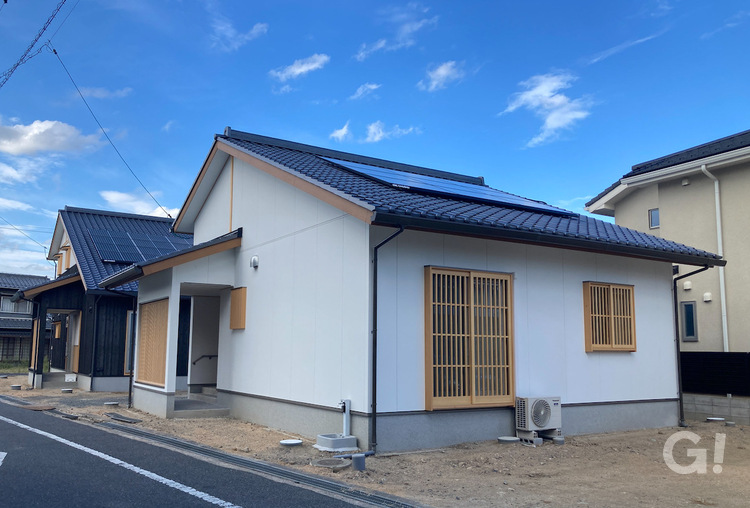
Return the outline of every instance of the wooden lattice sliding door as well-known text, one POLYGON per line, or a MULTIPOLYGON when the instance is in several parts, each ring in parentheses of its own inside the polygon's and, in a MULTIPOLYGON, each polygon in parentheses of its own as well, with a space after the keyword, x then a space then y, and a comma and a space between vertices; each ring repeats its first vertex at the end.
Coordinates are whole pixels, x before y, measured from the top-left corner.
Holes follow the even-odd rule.
POLYGON ((459 407, 512 405, 514 400, 513 346, 512 323, 512 275, 426 267, 425 273, 426 361, 426 410, 459 407))
POLYGON ((139 333, 137 345, 138 355, 136 374, 136 382, 164 387, 166 379, 166 366, 167 332, 169 300, 165 299, 140 305, 139 316, 139 333))

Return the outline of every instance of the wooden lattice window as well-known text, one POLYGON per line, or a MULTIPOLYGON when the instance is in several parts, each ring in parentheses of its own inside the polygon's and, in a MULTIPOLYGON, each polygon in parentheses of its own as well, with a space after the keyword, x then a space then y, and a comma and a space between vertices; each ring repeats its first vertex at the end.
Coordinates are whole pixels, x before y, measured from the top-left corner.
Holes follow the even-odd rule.
POLYGON ((514 391, 512 310, 512 275, 504 274, 425 267, 426 389, 425 405, 427 410, 447 408, 514 405, 514 391))
POLYGON ((636 351, 635 311, 634 306, 634 286, 626 285, 592 282, 583 282, 585 347, 586 352, 601 351, 636 351))
POLYGON ((164 387, 166 378, 166 365, 167 333, 169 302, 168 298, 158 301, 141 304, 139 310, 139 330, 137 351, 138 355, 136 374, 136 382, 164 387))

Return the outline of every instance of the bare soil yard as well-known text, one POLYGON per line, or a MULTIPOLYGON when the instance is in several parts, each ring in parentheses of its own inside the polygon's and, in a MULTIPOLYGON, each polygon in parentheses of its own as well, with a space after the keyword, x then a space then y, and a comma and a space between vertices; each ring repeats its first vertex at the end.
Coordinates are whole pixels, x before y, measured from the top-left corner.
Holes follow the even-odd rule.
POLYGON ((358 472, 349 468, 336 472, 309 465, 312 460, 332 455, 314 449, 312 440, 230 418, 164 420, 126 407, 126 395, 83 392, 74 389, 74 394, 63 394, 58 390, 26 390, 25 377, 0 378, 0 395, 24 398, 35 404, 51 405, 64 412, 78 415, 83 422, 94 423, 110 419, 103 413, 115 411, 122 415, 142 420, 137 426, 160 433, 179 437, 241 455, 283 465, 367 489, 390 493, 428 506, 597 507, 705 506, 744 507, 750 506, 750 427, 741 426, 729 427, 720 422, 691 422, 688 429, 670 428, 570 437, 561 446, 548 443, 536 448, 515 444, 500 444, 494 441, 474 443, 430 451, 400 454, 381 454, 366 459, 366 471, 358 472), (687 466, 695 460, 687 449, 706 449, 706 473, 678 474, 666 466, 663 454, 666 440, 676 432, 685 430, 695 433, 701 438, 697 444, 685 439, 676 442, 673 455, 678 465, 687 466), (716 434, 725 434, 723 461, 714 456, 716 434), (281 447, 278 441, 297 436, 305 442, 299 447, 281 447), (121 401, 120 408, 104 407, 104 401, 121 401), (10 391, 10 384, 23 384, 22 391, 10 391))

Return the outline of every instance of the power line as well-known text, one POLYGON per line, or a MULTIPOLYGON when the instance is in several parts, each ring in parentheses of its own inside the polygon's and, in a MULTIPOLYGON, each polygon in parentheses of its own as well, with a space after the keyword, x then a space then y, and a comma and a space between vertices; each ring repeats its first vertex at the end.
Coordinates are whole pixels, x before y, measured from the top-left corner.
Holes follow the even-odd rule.
POLYGON ((145 191, 162 211, 170 218, 172 218, 171 214, 164 208, 146 187, 133 170, 124 158, 111 139, 96 116, 65 65, 57 51, 52 46, 49 40, 46 44, 52 51, 62 66, 82 100, 107 140, 113 148, 123 163, 145 191))
POLYGON ((29 46, 24 53, 14 65, 3 73, 0 78, 0 88, 2 88, 16 70, 16 68, 40 53, 43 47, 42 45, 35 53, 31 54, 33 48, 52 22, 57 14, 66 2, 66 0, 61 0, 29 46))
MULTIPOLYGON (((43 250, 46 257, 47 251, 47 247, 42 244, 31 237, 22 230, 11 223, 6 219, 0 215, 0 218, 5 222, 12 228, 33 242, 40 246, 43 250)), ((54 267, 54 263, 49 260, 46 261, 50 262, 54 267)))

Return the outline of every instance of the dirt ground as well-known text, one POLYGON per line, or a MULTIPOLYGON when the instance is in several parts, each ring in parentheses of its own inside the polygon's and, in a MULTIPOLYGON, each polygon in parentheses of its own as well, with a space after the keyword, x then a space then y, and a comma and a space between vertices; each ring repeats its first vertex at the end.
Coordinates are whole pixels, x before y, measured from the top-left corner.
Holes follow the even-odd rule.
POLYGON ((78 415, 81 422, 96 423, 110 419, 103 413, 112 412, 142 420, 137 426, 160 433, 179 437, 236 454, 286 466, 360 487, 402 497, 419 504, 438 507, 458 506, 567 507, 665 507, 696 506, 743 507, 750 505, 750 426, 727 426, 722 422, 691 422, 688 429, 673 428, 651 429, 605 434, 567 437, 564 445, 544 444, 536 448, 515 444, 500 444, 495 441, 473 443, 429 451, 398 454, 380 454, 366 459, 366 470, 361 472, 347 468, 337 472, 310 465, 312 460, 332 455, 314 449, 312 440, 230 418, 164 420, 126 407, 127 395, 83 392, 76 389, 73 394, 63 394, 58 390, 28 390, 23 376, 0 379, 0 395, 24 398, 34 403, 54 406, 62 412, 78 415), (706 473, 677 474, 665 464, 663 452, 668 438, 679 431, 690 431, 701 437, 697 444, 682 438, 674 448, 673 457, 679 466, 689 466, 702 451, 688 455, 689 449, 706 450, 706 473), (303 439, 303 446, 283 447, 278 441, 293 437, 303 439), (716 454, 716 434, 725 436, 723 458, 716 454), (120 407, 103 406, 105 401, 120 401, 120 407), (22 391, 11 391, 10 384, 22 384, 22 391))

